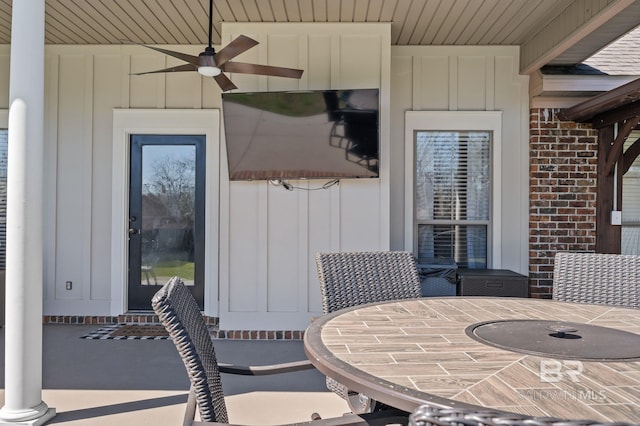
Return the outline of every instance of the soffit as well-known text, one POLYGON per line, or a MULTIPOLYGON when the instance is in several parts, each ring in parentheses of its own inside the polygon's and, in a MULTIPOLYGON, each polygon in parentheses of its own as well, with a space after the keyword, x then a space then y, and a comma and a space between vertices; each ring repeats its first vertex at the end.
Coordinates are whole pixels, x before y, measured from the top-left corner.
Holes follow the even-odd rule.
MULTIPOLYGON (((637 9, 617 18, 625 24, 615 23, 608 26, 598 23, 575 49, 569 48, 554 59, 566 64, 566 58, 586 58, 630 29, 629 22, 640 24, 640 0, 580 0, 568 1, 546 0, 215 0, 213 42, 220 45, 221 22, 390 22, 392 45, 523 45, 534 38, 551 21, 567 14, 566 10, 577 9, 583 14, 606 5, 636 3, 637 9)), ((118 44, 121 39, 148 44, 190 44, 203 45, 207 43, 208 0, 45 0, 45 43, 50 44, 118 44)), ((0 0, 0 44, 10 44, 11 8, 12 0, 0 0)))
MULTIPOLYGON (((579 63, 586 60, 608 44, 618 39, 640 25, 640 1, 633 2, 621 12, 617 14, 605 22, 594 31, 575 43, 572 47, 547 63, 554 65, 573 64, 579 63), (602 44, 603 40, 608 40, 607 44, 602 44)), ((634 37, 632 41, 637 41, 638 37, 634 37)))

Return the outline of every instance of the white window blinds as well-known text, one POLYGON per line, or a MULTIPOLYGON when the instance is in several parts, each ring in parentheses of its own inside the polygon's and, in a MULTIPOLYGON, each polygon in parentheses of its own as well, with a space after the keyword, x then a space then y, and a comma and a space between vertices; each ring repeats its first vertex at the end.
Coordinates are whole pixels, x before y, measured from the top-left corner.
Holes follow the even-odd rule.
POLYGON ((490 185, 491 131, 416 131, 415 135, 416 183, 416 218, 419 258, 449 258, 455 260, 459 267, 484 268, 487 264, 487 246, 490 217, 490 185))
MULTIPOLYGON (((621 254, 637 255, 640 254, 640 156, 633 163, 623 177, 622 196, 622 218, 621 241, 621 254)), ((624 146, 625 152, 640 136, 640 131, 633 131, 625 141, 624 146)))

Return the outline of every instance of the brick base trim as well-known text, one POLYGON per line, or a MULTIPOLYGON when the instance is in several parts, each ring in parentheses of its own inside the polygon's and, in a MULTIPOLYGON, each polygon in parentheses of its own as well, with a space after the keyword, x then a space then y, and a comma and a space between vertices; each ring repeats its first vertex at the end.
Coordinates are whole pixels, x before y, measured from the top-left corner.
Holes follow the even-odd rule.
MULTIPOLYGON (((43 316, 43 324, 116 324, 120 323, 143 324, 157 324, 160 322, 158 316, 154 314, 138 313, 130 313, 116 316, 43 316)), ((204 316, 205 322, 208 325, 217 326, 219 323, 219 318, 204 316)))
POLYGON ((218 330, 212 332, 212 337, 218 339, 241 340, 302 340, 304 336, 304 331, 298 330, 285 330, 271 331, 258 330, 218 330))
POLYGON ((115 324, 119 323, 119 316, 43 316, 43 324, 64 324, 85 325, 91 324, 102 325, 115 324))
MULTIPOLYGON (((217 339, 240 340, 302 340, 304 336, 304 331, 298 330, 218 330, 219 318, 204 316, 206 324, 212 327, 211 337, 217 339)), ((158 324, 159 320, 157 316, 152 314, 126 314, 117 316, 43 316, 43 324, 91 325, 104 325, 125 323, 128 324, 158 324)))

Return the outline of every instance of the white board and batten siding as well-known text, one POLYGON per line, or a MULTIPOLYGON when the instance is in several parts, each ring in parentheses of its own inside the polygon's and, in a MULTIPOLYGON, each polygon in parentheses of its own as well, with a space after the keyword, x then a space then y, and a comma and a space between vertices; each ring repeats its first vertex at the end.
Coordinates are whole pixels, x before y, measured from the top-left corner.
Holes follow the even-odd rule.
MULTIPOLYGON (((234 83, 244 91, 369 88, 380 88, 380 112, 381 178, 366 180, 344 180, 328 190, 307 191, 301 190, 288 191, 265 182, 231 182, 228 186, 226 164, 221 164, 220 291, 220 328, 225 329, 267 329, 304 330, 312 317, 321 313, 320 291, 315 262, 315 254, 322 251, 387 250, 390 244, 389 217, 389 112, 390 99, 389 84, 390 28, 388 24, 223 24, 223 46, 242 33, 257 40, 261 43, 246 53, 241 60, 305 69, 301 80, 279 79, 241 75, 232 76, 234 83)), ((291 181, 294 186, 313 188, 321 186, 325 181, 291 181)))
MULTIPOLYGON (((223 25, 223 45, 242 33, 261 41, 237 60, 305 69, 301 80, 242 75, 230 76, 242 91, 363 88, 380 87, 381 179, 346 180, 326 191, 287 191, 264 182, 228 182, 223 130, 208 148, 221 149, 207 164, 210 186, 219 185, 219 202, 208 205, 214 213, 207 225, 216 229, 207 258, 208 273, 205 314, 220 317, 222 329, 305 329, 311 317, 319 315, 321 304, 314 257, 318 251, 403 249, 410 246, 405 240, 405 210, 412 205, 411 192, 405 188, 405 111, 502 111, 501 188, 501 267, 525 273, 527 268, 528 162, 528 110, 526 77, 519 76, 517 47, 391 47, 390 24, 303 24, 235 23, 223 25)), ((183 110, 220 109, 220 91, 214 82, 191 72, 134 77, 128 73, 169 67, 180 62, 138 46, 46 46, 45 88, 45 315, 115 315, 123 313, 127 293, 123 270, 114 271, 114 264, 127 255, 120 239, 113 237, 117 223, 128 213, 114 208, 118 203, 127 204, 122 195, 126 184, 122 153, 114 148, 114 110, 183 110), (73 281, 73 290, 65 290, 65 281, 73 281)), ((9 77, 9 46, 0 46, 0 109, 8 109, 9 77)), ((203 46, 165 46, 171 49, 197 54, 203 46)), ((315 187, 317 183, 300 181, 295 185, 315 187)), ((206 196, 215 195, 217 188, 209 188, 206 196)))
MULTIPOLYGON (((126 247, 122 238, 113 240, 111 235, 118 232, 113 225, 127 216, 126 188, 128 177, 126 158, 114 158, 114 110, 125 111, 152 110, 162 112, 173 109, 192 111, 219 107, 219 89, 195 73, 138 77, 130 76, 131 72, 163 68, 179 62, 138 46, 67 46, 47 45, 45 49, 45 129, 44 315, 74 315, 103 316, 124 314, 126 303, 126 262, 120 262, 120 271, 113 271, 113 265, 126 256, 126 247), (121 198, 113 199, 114 178, 120 188, 121 198), (116 215, 111 212, 114 205, 123 206, 116 215), (73 282, 70 291, 65 286, 67 281, 73 282)), ((208 263, 213 291, 207 303, 212 314, 217 314, 217 251, 212 250, 208 263)), ((0 93, 7 93, 0 101, 0 108, 8 97, 9 83, 7 61, 0 61, 0 93)), ((181 126, 166 126, 142 129, 146 132, 162 131, 170 133, 181 126)), ((167 46, 197 55, 199 46, 167 46)), ((207 166, 218 180, 218 155, 214 163, 207 166)), ((215 212, 213 229, 217 232, 217 197, 211 210, 215 212)), ((212 136, 211 145, 217 152, 219 132, 212 136)), ((117 141, 124 152, 127 141, 123 138, 117 141)), ((5 46, 0 46, 0 56, 4 57, 5 46)))
MULTIPOLYGON (((391 83, 392 100, 391 111, 392 146, 391 172, 392 249, 413 249, 413 172, 412 167, 413 149, 412 131, 405 135, 407 115, 419 123, 422 111, 435 111, 461 123, 461 130, 467 129, 465 113, 470 121, 482 111, 497 111, 501 117, 500 147, 492 153, 493 199, 494 237, 498 237, 489 249, 494 252, 489 261, 489 268, 508 269, 528 275, 528 195, 529 191, 528 140, 529 130, 528 77, 519 75, 519 47, 500 46, 490 47, 449 46, 393 46, 392 50, 391 83)), ((424 128, 430 130, 453 130, 449 128, 438 129, 437 114, 424 114, 424 128)))

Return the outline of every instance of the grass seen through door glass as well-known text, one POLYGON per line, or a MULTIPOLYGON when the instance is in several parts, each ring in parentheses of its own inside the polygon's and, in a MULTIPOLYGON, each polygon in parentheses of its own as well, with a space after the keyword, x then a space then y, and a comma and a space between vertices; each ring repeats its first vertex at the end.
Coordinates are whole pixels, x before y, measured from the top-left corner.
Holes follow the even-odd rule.
POLYGON ((184 280, 194 280, 194 262, 181 261, 177 261, 173 260, 175 261, 159 262, 154 265, 153 269, 157 277, 170 278, 174 276, 178 276, 184 280))

